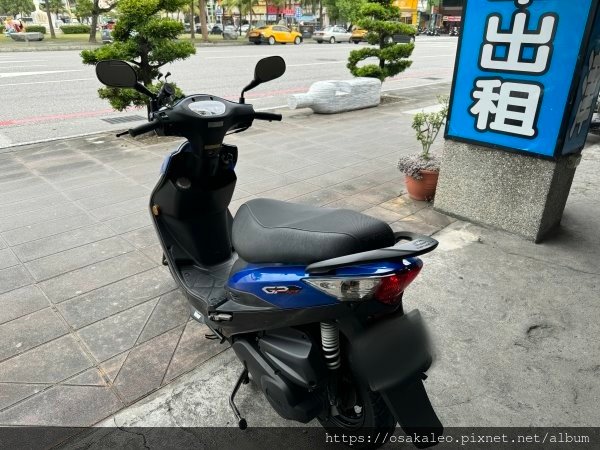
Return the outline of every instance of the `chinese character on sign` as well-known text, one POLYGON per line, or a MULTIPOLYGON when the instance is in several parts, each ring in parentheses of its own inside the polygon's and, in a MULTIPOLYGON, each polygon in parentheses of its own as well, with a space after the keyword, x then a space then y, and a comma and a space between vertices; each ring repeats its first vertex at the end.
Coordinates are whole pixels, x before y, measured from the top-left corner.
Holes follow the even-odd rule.
POLYGON ((501 16, 493 13, 488 19, 486 26, 485 43, 482 48, 480 62, 480 67, 484 70, 492 70, 538 74, 544 73, 547 69, 552 49, 552 41, 554 37, 558 17, 552 13, 544 14, 541 18, 537 29, 533 30, 529 29, 529 12, 525 9, 532 0, 515 0, 516 5, 521 8, 513 14, 510 27, 505 31, 501 30, 501 16))
POLYGON ((577 134, 580 134, 582 126, 590 117, 593 112, 593 107, 596 101, 596 93, 600 84, 600 49, 597 53, 593 50, 589 59, 589 70, 583 81, 581 100, 577 109, 576 117, 570 132, 569 137, 572 137, 577 127, 577 134))
POLYGON ((510 82, 499 79, 477 79, 476 88, 471 95, 476 102, 469 108, 470 113, 477 117, 476 128, 480 131, 491 130, 526 137, 532 137, 536 135, 535 122, 542 92, 541 85, 523 82, 510 82))

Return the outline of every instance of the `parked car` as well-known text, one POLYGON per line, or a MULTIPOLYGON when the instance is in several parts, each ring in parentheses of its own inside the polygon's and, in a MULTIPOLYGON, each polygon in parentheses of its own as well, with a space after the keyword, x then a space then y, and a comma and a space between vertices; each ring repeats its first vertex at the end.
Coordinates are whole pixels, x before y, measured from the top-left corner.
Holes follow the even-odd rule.
MULTIPOLYGON (((401 44, 414 43, 415 41, 415 34, 409 35, 400 34, 396 34, 392 36, 386 36, 385 41, 387 43, 403 43, 401 44)), ((366 35, 369 31, 359 28, 358 28, 353 31, 351 39, 355 44, 365 41, 366 43, 366 35)))
POLYGON ((237 39, 239 34, 238 35, 238 31, 235 26, 230 25, 226 25, 228 26, 225 26, 222 35, 223 35, 223 39, 231 39, 229 40, 237 39))
POLYGON ((250 25, 248 24, 243 24, 241 27, 241 32, 245 34, 246 33, 247 33, 250 27, 250 25))
POLYGON ((302 36, 299 32, 293 31, 282 25, 273 25, 269 26, 264 26, 256 29, 249 33, 249 41, 256 44, 265 43, 272 45, 276 43, 292 43, 299 45, 302 41, 302 36))
POLYGON ((214 35, 222 35, 223 33, 223 29, 220 24, 216 24, 210 29, 209 34, 214 35))
POLYGON ((340 26, 330 26, 321 31, 317 31, 313 33, 313 38, 316 42, 320 43, 327 42, 333 44, 337 42, 351 42, 352 34, 344 28, 340 26))
POLYGON ((366 41, 365 37, 368 32, 367 30, 360 28, 355 28, 352 33, 351 36, 351 41, 357 44, 360 42, 366 41))

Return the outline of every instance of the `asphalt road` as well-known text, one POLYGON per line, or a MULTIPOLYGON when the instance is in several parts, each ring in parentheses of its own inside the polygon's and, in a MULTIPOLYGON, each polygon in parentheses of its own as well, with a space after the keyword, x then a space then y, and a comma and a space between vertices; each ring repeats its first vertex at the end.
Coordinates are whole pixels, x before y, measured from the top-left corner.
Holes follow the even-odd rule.
MULTIPOLYGON (((100 85, 95 76, 93 66, 83 66, 78 51, 41 51, 43 52, 0 53, 0 148, 25 143, 124 128, 141 123, 140 121, 112 124, 104 120, 120 117, 145 116, 145 111, 133 109, 122 113, 112 111, 108 102, 98 98, 96 91, 100 85)), ((234 100, 238 98, 240 90, 252 79, 254 65, 262 56, 281 55, 286 61, 288 69, 282 78, 263 85, 248 93, 247 98, 259 110, 287 105, 287 96, 292 93, 305 92, 314 81, 351 78, 346 65, 349 51, 360 47, 353 44, 304 44, 299 46, 287 45, 268 46, 260 45, 200 47, 195 55, 184 61, 177 62, 164 69, 172 73, 172 79, 187 93, 208 93, 234 100)), ((384 83, 384 90, 412 88, 451 81, 457 40, 449 37, 418 37, 411 68, 384 83)))

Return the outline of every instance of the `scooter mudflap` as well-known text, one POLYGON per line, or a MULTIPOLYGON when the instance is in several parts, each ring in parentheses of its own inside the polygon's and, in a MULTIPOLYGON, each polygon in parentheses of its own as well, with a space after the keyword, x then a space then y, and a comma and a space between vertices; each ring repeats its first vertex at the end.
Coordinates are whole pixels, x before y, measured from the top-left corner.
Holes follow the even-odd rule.
POLYGON ((420 379, 416 379, 412 382, 407 384, 403 384, 380 392, 386 404, 406 434, 417 448, 427 448, 436 445, 443 433, 443 427, 432 406, 424 386, 420 379))

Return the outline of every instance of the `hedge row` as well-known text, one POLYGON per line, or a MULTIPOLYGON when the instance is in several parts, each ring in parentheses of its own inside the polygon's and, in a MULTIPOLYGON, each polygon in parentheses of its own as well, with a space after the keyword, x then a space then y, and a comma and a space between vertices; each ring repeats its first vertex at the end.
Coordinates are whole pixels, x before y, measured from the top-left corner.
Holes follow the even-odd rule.
POLYGON ((64 34, 89 34, 91 29, 89 25, 81 24, 78 24, 74 25, 65 25, 60 27, 64 34))
POLYGON ((46 34, 46 28, 45 26, 37 25, 30 25, 25 27, 25 31, 28 32, 39 32, 43 34, 46 34))

